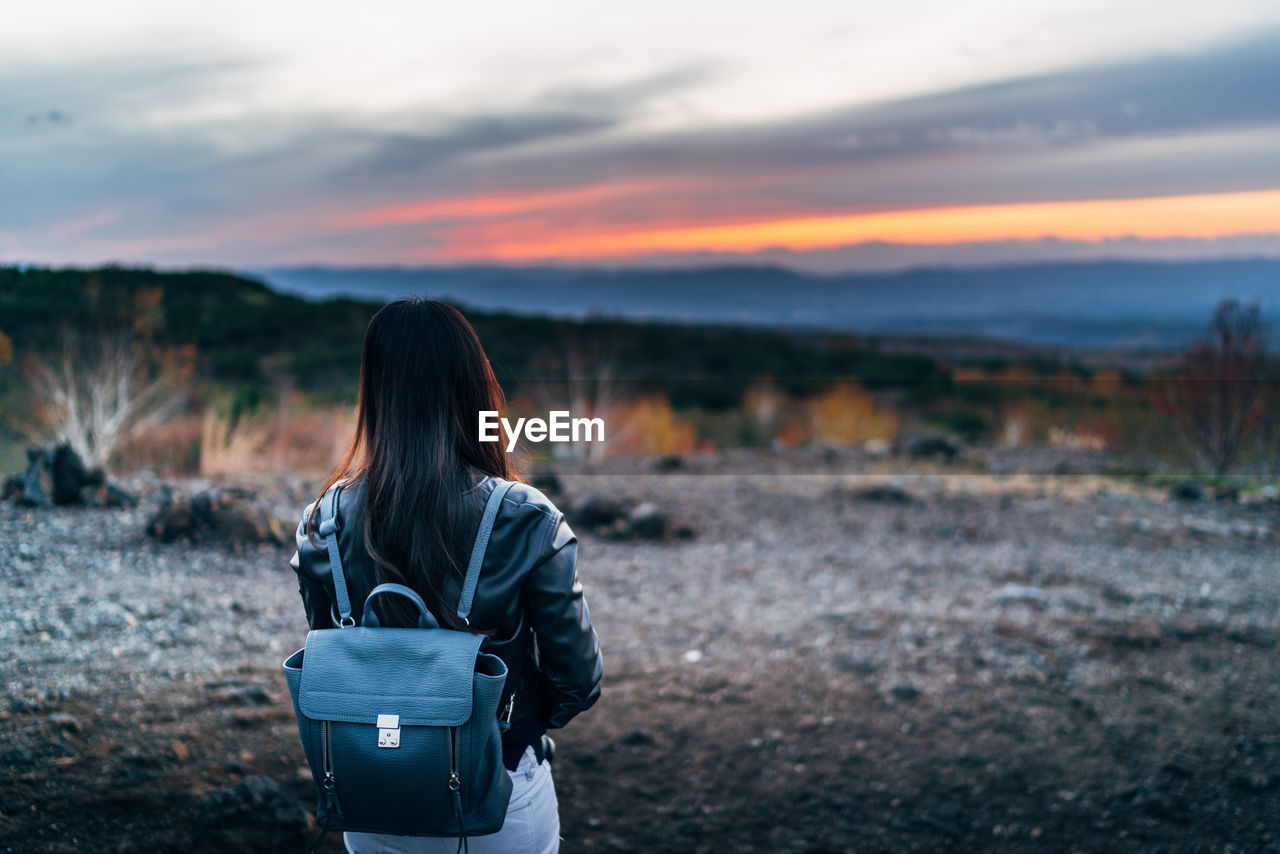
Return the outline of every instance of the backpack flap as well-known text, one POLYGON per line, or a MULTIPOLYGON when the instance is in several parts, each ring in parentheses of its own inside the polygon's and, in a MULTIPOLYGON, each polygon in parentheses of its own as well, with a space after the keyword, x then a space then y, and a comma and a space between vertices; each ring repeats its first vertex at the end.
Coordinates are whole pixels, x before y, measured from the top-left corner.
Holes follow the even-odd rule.
POLYGON ((301 712, 311 720, 376 724, 380 715, 397 715, 401 726, 461 726, 471 719, 474 675, 482 635, 443 629, 405 629, 350 627, 341 629, 312 630, 309 634, 303 659, 298 701, 301 712))

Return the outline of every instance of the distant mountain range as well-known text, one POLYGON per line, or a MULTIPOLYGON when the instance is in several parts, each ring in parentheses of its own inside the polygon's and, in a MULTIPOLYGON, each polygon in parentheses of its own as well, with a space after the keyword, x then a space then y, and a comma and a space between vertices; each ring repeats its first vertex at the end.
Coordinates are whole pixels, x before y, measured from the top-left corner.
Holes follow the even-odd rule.
POLYGON ((478 308, 572 317, 609 316, 791 328, 823 328, 874 334, 916 334, 990 338, 1073 347, 1160 350, 1178 347, 1202 332, 1215 305, 1224 297, 1258 302, 1271 324, 1280 318, 1280 260, 1256 259, 1179 262, 1109 261, 1008 266, 984 269, 922 269, 895 273, 809 274, 772 266, 719 266, 693 269, 627 270, 483 266, 404 268, 281 267, 246 271, 277 289, 313 299, 342 295, 387 301, 404 295, 427 295, 478 308))

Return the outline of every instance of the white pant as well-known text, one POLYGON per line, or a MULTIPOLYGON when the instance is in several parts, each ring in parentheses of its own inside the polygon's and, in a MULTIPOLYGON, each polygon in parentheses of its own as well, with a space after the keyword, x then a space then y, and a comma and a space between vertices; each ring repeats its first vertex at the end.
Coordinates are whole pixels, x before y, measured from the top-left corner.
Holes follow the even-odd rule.
MULTIPOLYGON (((482 836, 468 837, 468 851, 472 854, 557 854, 560 840, 559 831, 558 805, 549 761, 537 762, 533 748, 528 747, 514 771, 507 771, 514 783, 503 828, 496 833, 482 836)), ((458 838, 412 837, 347 831, 344 835, 346 848, 350 854, 454 854, 458 846, 458 838)))

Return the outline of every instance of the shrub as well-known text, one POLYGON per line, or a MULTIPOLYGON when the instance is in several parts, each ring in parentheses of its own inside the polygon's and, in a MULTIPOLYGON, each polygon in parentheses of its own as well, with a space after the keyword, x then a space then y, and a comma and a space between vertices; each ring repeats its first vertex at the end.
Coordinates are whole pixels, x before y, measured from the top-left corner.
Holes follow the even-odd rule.
POLYGON ((891 440, 896 436, 898 428, 898 415, 890 409, 878 408, 873 397, 857 383, 845 381, 835 384, 827 393, 806 402, 805 409, 809 421, 811 439, 817 443, 861 444, 871 439, 891 440))
POLYGON ((1266 381, 1264 373, 1267 363, 1265 332, 1257 303, 1242 306, 1236 300, 1224 300, 1217 306, 1206 336, 1194 342, 1183 354, 1174 375, 1160 380, 1156 390, 1156 405, 1171 418, 1183 438, 1195 452, 1203 468, 1218 476, 1226 473, 1238 456, 1244 439, 1256 429, 1263 415, 1266 381))

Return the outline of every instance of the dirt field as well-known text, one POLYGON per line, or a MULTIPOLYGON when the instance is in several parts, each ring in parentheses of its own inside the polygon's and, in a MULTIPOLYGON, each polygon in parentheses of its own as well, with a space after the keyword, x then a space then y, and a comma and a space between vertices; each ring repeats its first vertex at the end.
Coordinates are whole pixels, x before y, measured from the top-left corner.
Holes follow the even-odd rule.
MULTIPOLYGON (((605 655, 605 689, 600 704, 558 733, 555 771, 565 852, 878 851, 1280 851, 1280 587, 1277 583, 1280 510, 1275 503, 1182 502, 1096 477, 933 476, 892 478, 893 489, 866 494, 860 477, 788 473, 784 460, 769 475, 724 475, 714 460, 665 474, 562 474, 563 502, 604 489, 651 501, 698 532, 694 539, 660 543, 608 542, 581 532, 580 572, 605 655)), ((0 504, 1 676, 0 851, 301 851, 314 832, 313 796, 279 664, 306 632, 286 545, 234 553, 221 547, 155 543, 143 535, 146 501, 138 510, 28 510, 0 504)), ((280 485, 272 494, 283 515, 311 500, 304 487, 280 485)))

